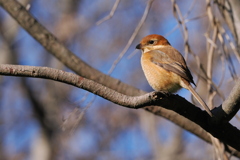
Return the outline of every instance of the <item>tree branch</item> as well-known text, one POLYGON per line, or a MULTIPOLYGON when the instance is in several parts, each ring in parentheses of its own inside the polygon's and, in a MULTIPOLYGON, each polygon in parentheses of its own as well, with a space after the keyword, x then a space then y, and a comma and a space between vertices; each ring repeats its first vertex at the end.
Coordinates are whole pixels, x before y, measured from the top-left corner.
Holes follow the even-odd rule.
POLYGON ((239 111, 240 107, 240 81, 239 79, 236 83, 229 96, 218 109, 214 109, 213 112, 213 113, 218 119, 218 121, 225 121, 227 122, 231 120, 236 114, 239 111))
POLYGON ((99 25, 104 22, 110 19, 111 19, 115 12, 117 8, 120 1, 121 0, 116 0, 113 7, 112 8, 109 14, 103 18, 96 22, 96 25, 99 25))
MULTIPOLYGON (((240 131, 229 123, 221 122, 218 121, 214 118, 210 118, 206 112, 195 106, 187 101, 183 98, 177 95, 166 95, 162 93, 158 92, 153 92, 138 96, 133 97, 124 95, 91 80, 84 78, 73 73, 67 72, 61 70, 45 67, 36 67, 28 66, 14 65, 0 64, 0 74, 10 76, 24 76, 38 78, 43 78, 61 82, 65 83, 84 89, 102 97, 114 103, 130 108, 134 109, 141 108, 145 106, 151 106, 146 108, 148 110, 152 110, 152 106, 160 106, 156 108, 163 107, 174 111, 197 124, 205 130, 210 133, 215 137, 234 148, 240 151, 240 131)), ((221 109, 223 108, 219 107, 215 110, 221 109)), ((230 98, 231 104, 232 102, 232 98, 230 98)), ((234 91, 235 89, 238 87, 234 87, 234 91)), ((237 102, 239 105, 239 100, 237 102)), ((225 103, 228 104, 228 102, 225 103)))

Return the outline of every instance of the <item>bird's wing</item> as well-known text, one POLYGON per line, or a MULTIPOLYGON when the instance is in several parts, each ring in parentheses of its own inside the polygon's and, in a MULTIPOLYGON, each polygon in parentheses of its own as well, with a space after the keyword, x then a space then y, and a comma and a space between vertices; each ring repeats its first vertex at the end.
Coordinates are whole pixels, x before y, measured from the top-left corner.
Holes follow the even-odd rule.
POLYGON ((185 79, 189 82, 193 83, 195 85, 193 78, 189 70, 186 65, 185 61, 181 55, 177 50, 172 50, 173 52, 177 52, 177 54, 172 54, 171 58, 166 52, 168 51, 155 50, 151 50, 153 51, 149 51, 149 53, 151 56, 151 62, 159 66, 160 67, 164 68, 165 70, 170 71, 180 76, 185 79))

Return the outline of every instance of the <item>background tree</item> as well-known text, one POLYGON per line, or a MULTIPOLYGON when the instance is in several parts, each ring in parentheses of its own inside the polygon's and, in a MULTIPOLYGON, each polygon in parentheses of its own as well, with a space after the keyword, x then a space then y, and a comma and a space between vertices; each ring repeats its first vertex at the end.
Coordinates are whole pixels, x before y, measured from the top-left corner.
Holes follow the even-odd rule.
MULTIPOLYGON (((0 0, 0 4, 3 9, 0 14, 1 28, 0 46, 1 50, 0 64, 14 64, 34 66, 46 66, 75 73, 87 79, 93 80, 95 87, 88 89, 94 93, 101 95, 101 90, 97 90, 97 83, 107 87, 105 93, 115 96, 108 88, 128 96, 135 96, 144 94, 143 90, 150 92, 152 90, 147 83, 140 67, 140 53, 133 51, 141 38, 149 34, 155 33, 163 35, 184 55, 197 83, 197 90, 205 99, 211 108, 234 101, 238 105, 238 85, 232 90, 239 74, 239 39, 238 1, 194 1, 190 3, 185 1, 164 1, 160 0, 138 1, 87 1, 66 0, 56 1, 32 1, 28 0, 22 1, 20 6, 16 0, 0 0), (39 21, 33 20, 32 15, 39 21), (53 35, 44 29, 48 29, 53 35)), ((226 117, 222 117, 220 112, 216 109, 216 115, 220 124, 212 124, 205 113, 198 110, 177 96, 171 96, 156 104, 163 106, 147 107, 143 110, 132 110, 118 106, 81 89, 64 84, 42 79, 25 78, 1 76, 1 95, 1 146, 0 152, 2 159, 98 159, 206 159, 215 158, 228 159, 229 153, 240 157, 236 136, 240 135, 239 131, 228 123, 221 123, 231 119, 239 109, 239 105, 227 107, 231 109, 226 117), (218 137, 220 141, 209 135, 205 130, 218 137), (216 128, 209 127, 205 124, 210 124, 216 128), (213 147, 202 140, 212 143, 213 147), (229 131, 225 134, 220 130, 229 131), (226 147, 221 141, 230 146, 226 147)), ((47 75, 44 71, 42 76, 36 71, 40 68, 22 68, 23 66, 0 65, 1 75, 36 76, 58 80, 65 76, 55 70, 51 70, 48 77, 43 77, 47 75)), ((182 89, 178 94, 191 101, 189 92, 182 89)), ((238 128, 238 119, 237 115, 230 122, 238 128)), ((74 85, 74 79, 73 84, 64 78, 60 81, 74 85)), ((75 78, 72 73, 69 77, 75 78)))

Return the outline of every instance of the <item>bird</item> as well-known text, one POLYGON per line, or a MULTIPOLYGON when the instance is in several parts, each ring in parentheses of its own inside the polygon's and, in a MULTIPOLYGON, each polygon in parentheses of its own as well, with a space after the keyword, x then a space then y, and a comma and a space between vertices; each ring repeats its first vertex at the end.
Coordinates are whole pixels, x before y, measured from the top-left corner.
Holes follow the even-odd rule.
POLYGON ((156 34, 152 34, 143 38, 140 42, 135 48, 142 51, 141 61, 141 65, 146 78, 150 86, 156 91, 167 93, 173 93, 177 91, 182 88, 188 89, 191 93, 206 111, 211 117, 213 116, 209 108, 203 100, 199 95, 194 89, 191 84, 196 85, 193 80, 192 74, 188 68, 185 60, 179 51, 173 47, 171 45, 167 39, 160 35, 156 34))

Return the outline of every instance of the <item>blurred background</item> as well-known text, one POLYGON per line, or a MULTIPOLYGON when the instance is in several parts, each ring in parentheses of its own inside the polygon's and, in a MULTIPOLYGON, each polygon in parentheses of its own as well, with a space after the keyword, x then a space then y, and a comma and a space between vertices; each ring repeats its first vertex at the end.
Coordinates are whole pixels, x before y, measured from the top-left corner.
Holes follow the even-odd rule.
MULTIPOLYGON (((165 36, 173 46, 183 54, 192 73, 197 86, 197 91, 206 101, 212 107, 220 105, 230 92, 239 73, 239 56, 237 50, 237 35, 226 20, 226 16, 221 12, 220 3, 226 1, 205 1, 195 0, 191 1, 181 0, 154 0, 149 11, 145 9, 152 2, 147 0, 96 0, 92 1, 84 0, 21 0, 21 2, 37 20, 59 39, 63 44, 84 61, 100 71, 135 87, 148 92, 152 91, 143 74, 140 63, 141 52, 135 50, 135 46, 139 43, 142 38, 149 34, 159 34, 165 36), (144 13, 148 15, 144 22, 140 23, 144 13), (206 75, 210 69, 210 78, 207 84, 206 75), (114 10, 112 17, 104 19, 109 13, 114 10), (140 30, 135 29, 141 26, 140 30), (207 4, 211 4, 209 9, 207 4)), ((36 160, 55 159, 63 160, 67 159, 130 160, 134 159, 138 160, 155 159, 171 160, 180 159, 188 160, 214 159, 214 150, 212 146, 167 120, 142 110, 131 110, 114 104, 81 89, 57 82, 41 79, 0 76, 0 159, 8 159, 19 160, 32 159, 36 160)), ((37 66, 46 66, 69 71, 62 63, 50 54, 9 16, 7 12, 1 8, 0 13, 0 64, 15 64, 37 66)), ((183 89, 176 93, 195 103, 188 91, 183 89)), ((234 118, 231 123, 239 127, 238 118, 234 118)))

